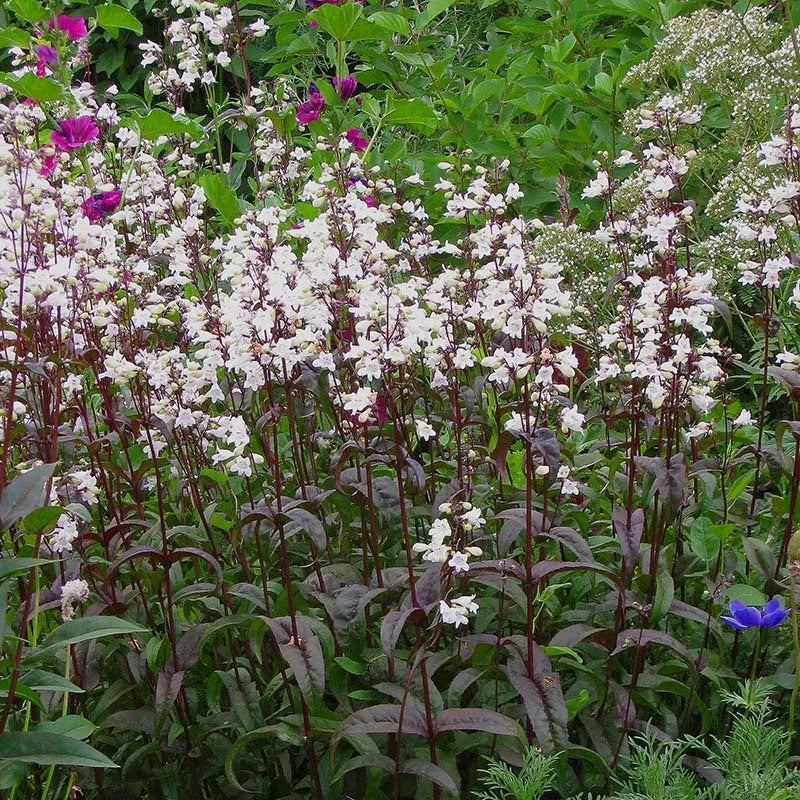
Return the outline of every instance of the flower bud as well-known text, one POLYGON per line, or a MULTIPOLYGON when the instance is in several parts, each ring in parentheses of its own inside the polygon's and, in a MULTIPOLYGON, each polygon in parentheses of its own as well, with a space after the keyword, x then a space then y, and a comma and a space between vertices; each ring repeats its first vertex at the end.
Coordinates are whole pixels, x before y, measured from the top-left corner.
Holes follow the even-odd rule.
POLYGON ((800 527, 793 535, 789 541, 787 551, 789 562, 793 562, 800 561, 800 527))

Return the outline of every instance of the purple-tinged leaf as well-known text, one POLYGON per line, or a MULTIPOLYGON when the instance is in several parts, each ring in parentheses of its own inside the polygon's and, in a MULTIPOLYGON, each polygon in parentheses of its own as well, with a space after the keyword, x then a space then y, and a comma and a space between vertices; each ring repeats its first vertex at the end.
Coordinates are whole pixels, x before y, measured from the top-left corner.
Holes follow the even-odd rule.
POLYGON ((420 759, 413 758, 404 760, 399 766, 398 771, 405 774, 412 774, 426 779, 440 786, 448 792, 456 796, 460 795, 460 781, 452 776, 441 767, 430 762, 420 759))
POLYGON ((112 585, 117 572, 122 565, 130 561, 146 558, 158 562, 163 568, 168 569, 171 563, 169 557, 164 554, 161 549, 155 547, 150 545, 137 545, 118 556, 109 566, 106 571, 105 580, 107 585, 112 585))
POLYGON ((522 736, 522 730, 517 722, 506 715, 488 709, 478 708, 458 708, 456 709, 446 709, 439 714, 434 723, 436 735, 446 732, 467 731, 479 731, 495 735, 522 736))
POLYGON ((348 773, 354 770, 364 768, 377 768, 389 774, 394 774, 398 772, 398 766, 396 762, 388 756, 378 753, 366 753, 348 759, 333 777, 331 783, 335 784, 348 773))
POLYGON ((325 661, 319 638, 301 619, 296 620, 297 638, 292 631, 291 621, 289 617, 270 618, 263 617, 274 636, 280 653, 293 672, 298 685, 304 694, 316 693, 322 695, 325 685, 325 661))
POLYGON ((293 508, 284 512, 285 516, 298 525, 315 547, 319 550, 324 550, 327 546, 327 536, 324 527, 318 518, 313 514, 307 510, 302 508, 293 508))
POLYGON ((568 714, 558 674, 553 672, 535 673, 532 681, 528 676, 509 669, 507 673, 510 682, 522 699, 529 719, 540 747, 546 754, 566 747, 568 740, 567 728, 568 714))
POLYGON ((630 578, 639 558, 641 541, 644 528, 645 517, 644 510, 640 508, 633 509, 630 515, 625 507, 617 506, 612 510, 612 524, 614 532, 620 544, 623 558, 623 573, 626 578, 630 578))
POLYGON ((661 631, 639 628, 632 628, 621 632, 617 638, 617 644, 611 655, 616 655, 631 647, 645 647, 652 644, 664 646, 672 650, 687 662, 695 672, 695 663, 686 647, 675 638, 661 631))
POLYGON ((155 702, 156 712, 156 730, 160 729, 176 700, 183 684, 185 674, 183 670, 173 673, 163 671, 159 673, 156 686, 155 702))
POLYGON ((217 560, 211 554, 206 552, 199 548, 191 547, 182 547, 171 552, 169 557, 171 562, 174 563, 183 558, 197 558, 205 562, 213 569, 216 574, 218 583, 221 583, 223 579, 223 574, 221 566, 217 560))
POLYGON ((658 491, 669 521, 673 518, 678 509, 686 503, 687 475, 687 469, 682 452, 672 456, 668 468, 666 458, 637 456, 635 460, 637 468, 653 477, 652 493, 658 491))
POLYGON ((383 647, 387 655, 391 656, 395 649, 398 640, 406 624, 414 618, 417 624, 423 623, 426 617, 425 613, 423 609, 410 607, 399 611, 392 611, 386 614, 381 625, 381 630, 380 634, 383 647))
POLYGON ((333 737, 331 743, 333 747, 342 738, 352 734, 397 734, 402 733, 420 736, 428 738, 429 734, 424 715, 415 709, 393 704, 377 704, 353 713, 342 722, 333 737))

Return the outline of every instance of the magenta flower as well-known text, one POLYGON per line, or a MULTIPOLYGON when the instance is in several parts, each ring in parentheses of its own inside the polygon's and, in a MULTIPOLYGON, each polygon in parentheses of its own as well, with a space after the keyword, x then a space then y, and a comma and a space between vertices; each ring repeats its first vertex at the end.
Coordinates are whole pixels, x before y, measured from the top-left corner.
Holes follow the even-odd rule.
POLYGON ((45 177, 49 177, 54 172, 58 159, 56 154, 47 154, 41 156, 42 167, 38 170, 39 174, 45 177))
POLYGON ((324 98, 312 84, 309 91, 309 98, 298 106, 296 117, 298 124, 306 124, 312 121, 317 120, 324 106, 324 98))
POLYGON ((90 222, 96 222, 116 210, 119 205, 122 198, 122 189, 115 189, 111 191, 101 192, 92 195, 84 200, 81 206, 83 212, 90 222))
POLYGON ((336 89, 341 99, 345 101, 353 97, 357 90, 358 84, 356 79, 350 75, 348 75, 343 78, 334 77, 332 80, 334 88, 336 89))
POLYGON ((51 132, 50 139, 55 146, 64 151, 70 152, 97 138, 99 134, 99 129, 90 116, 85 115, 80 117, 67 119, 57 123, 57 129, 51 132))
POLYGON ((56 29, 67 34, 70 41, 75 41, 87 35, 88 32, 86 27, 85 20, 81 17, 74 18, 59 13, 55 18, 51 18, 48 23, 49 30, 56 29))
POLYGON ((38 45, 35 50, 37 56, 36 75, 42 78, 46 73, 46 67, 51 64, 55 63, 58 59, 58 51, 54 47, 47 45, 38 45))
POLYGON ((357 152, 362 152, 368 147, 368 139, 361 134, 360 130, 358 127, 349 129, 346 133, 346 137, 347 141, 353 144, 354 148, 357 152))

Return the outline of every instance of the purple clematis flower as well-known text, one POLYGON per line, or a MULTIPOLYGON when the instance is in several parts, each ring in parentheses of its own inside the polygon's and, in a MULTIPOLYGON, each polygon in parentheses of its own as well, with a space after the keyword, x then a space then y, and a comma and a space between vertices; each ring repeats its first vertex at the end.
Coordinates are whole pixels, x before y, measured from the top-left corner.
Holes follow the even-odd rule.
POLYGON ((324 98, 312 83, 309 90, 309 95, 308 99, 299 105, 296 113, 296 117, 298 124, 306 124, 318 118, 324 106, 324 98))
POLYGON ((353 97, 357 90, 358 84, 356 79, 352 75, 348 75, 342 78, 334 77, 332 80, 334 88, 336 89, 341 99, 345 101, 353 97))
POLYGON ((54 63, 58 60, 58 51, 54 47, 47 45, 38 45, 35 50, 37 56, 36 75, 42 78, 46 73, 46 67, 54 63))
POLYGON ((90 116, 85 115, 80 117, 67 119, 57 123, 57 129, 51 132, 50 139, 55 146, 64 151, 70 152, 97 138, 99 134, 99 129, 90 116))
POLYGON ((122 198, 122 190, 118 188, 110 191, 96 193, 85 199, 81 205, 84 215, 88 218, 90 222, 96 222, 116 210, 122 198))
POLYGON ((783 609, 779 598, 773 598, 760 610, 755 607, 747 606, 743 603, 735 600, 730 602, 729 607, 731 616, 722 616, 721 620, 739 630, 745 630, 754 627, 770 628, 775 627, 784 621, 791 612, 787 609, 783 609))
POLYGON ((75 41, 87 35, 88 32, 85 21, 82 17, 75 18, 60 14, 55 17, 50 19, 47 26, 51 30, 56 29, 67 34, 70 41, 75 41))

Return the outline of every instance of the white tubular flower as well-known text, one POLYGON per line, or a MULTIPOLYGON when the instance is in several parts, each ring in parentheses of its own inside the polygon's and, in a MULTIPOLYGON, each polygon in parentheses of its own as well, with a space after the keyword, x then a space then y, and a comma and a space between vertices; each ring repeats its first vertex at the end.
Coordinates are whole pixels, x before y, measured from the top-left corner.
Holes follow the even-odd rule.
POLYGON ((62 587, 61 592, 61 599, 62 617, 65 622, 71 620, 74 616, 74 605, 87 599, 89 594, 89 588, 87 582, 81 579, 77 579, 66 582, 62 587))
POLYGON ((446 624, 452 624, 457 628, 468 623, 470 614, 476 614, 480 607, 474 602, 475 595, 455 597, 450 604, 445 600, 440 601, 439 608, 442 622, 446 624))

